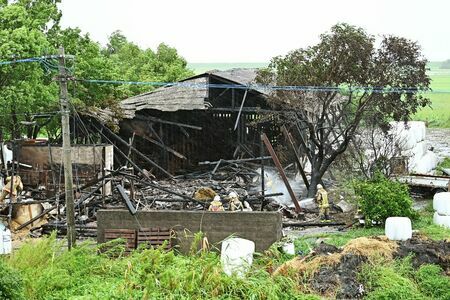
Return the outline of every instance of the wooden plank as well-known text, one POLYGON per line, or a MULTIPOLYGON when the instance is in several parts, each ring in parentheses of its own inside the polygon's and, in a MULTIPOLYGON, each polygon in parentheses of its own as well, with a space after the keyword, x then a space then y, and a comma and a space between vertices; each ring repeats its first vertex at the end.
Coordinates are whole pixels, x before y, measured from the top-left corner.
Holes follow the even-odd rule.
POLYGON ((273 160, 284 183, 293 202, 295 206, 295 209, 296 213, 300 213, 302 210, 298 202, 298 200, 290 185, 286 175, 282 166, 270 142, 266 134, 264 132, 261 136, 262 139, 272 157, 273 160))

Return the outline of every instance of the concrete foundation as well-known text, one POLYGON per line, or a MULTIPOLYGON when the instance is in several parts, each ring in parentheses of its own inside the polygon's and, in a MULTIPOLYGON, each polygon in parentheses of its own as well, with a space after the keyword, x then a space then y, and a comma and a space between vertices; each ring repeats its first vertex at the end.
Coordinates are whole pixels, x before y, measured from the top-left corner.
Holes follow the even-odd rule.
POLYGON ((232 235, 251 240, 255 242, 256 247, 256 251, 262 251, 268 249, 271 245, 282 237, 282 217, 280 213, 274 212, 219 212, 197 211, 149 211, 139 212, 133 216, 127 210, 117 209, 112 210, 99 210, 97 213, 97 238, 99 243, 104 242, 104 229, 133 229, 159 227, 171 228, 176 231, 176 236, 175 245, 179 248, 181 252, 188 252, 192 244, 194 234, 200 231, 204 233, 210 244, 220 249, 220 242, 226 238, 232 235))

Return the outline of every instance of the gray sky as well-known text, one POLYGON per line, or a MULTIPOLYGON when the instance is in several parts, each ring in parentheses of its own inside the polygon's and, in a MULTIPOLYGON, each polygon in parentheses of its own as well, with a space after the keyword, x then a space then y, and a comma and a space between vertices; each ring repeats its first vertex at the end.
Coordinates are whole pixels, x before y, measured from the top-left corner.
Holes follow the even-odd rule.
POLYGON ((312 1, 276 0, 227 0, 223 1, 205 0, 168 0, 164 1, 126 0, 62 0, 61 8, 63 12, 62 27, 78 27, 84 32, 89 32, 93 39, 105 45, 108 37, 114 30, 120 30, 132 41, 142 47, 155 49, 158 44, 162 42, 174 47, 190 62, 265 62, 274 56, 284 54, 293 49, 314 44, 318 41, 318 35, 327 30, 336 22, 344 22, 363 27, 368 32, 375 35, 392 34, 403 36, 420 42, 425 55, 430 61, 450 59, 450 0, 318 0, 312 1))

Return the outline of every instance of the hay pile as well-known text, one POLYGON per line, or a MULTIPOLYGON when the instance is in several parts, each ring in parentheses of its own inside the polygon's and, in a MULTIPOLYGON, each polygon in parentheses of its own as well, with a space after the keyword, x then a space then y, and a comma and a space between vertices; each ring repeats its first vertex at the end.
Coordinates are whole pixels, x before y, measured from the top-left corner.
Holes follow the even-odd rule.
POLYGON ((391 241, 384 237, 376 237, 372 238, 362 237, 353 240, 346 244, 341 250, 331 245, 328 245, 323 243, 310 254, 302 258, 301 257, 297 257, 281 265, 274 273, 274 275, 285 275, 292 274, 294 272, 299 275, 313 275, 322 266, 333 266, 341 262, 343 256, 348 255, 353 255, 360 256, 366 260, 372 261, 374 259, 383 258, 391 260, 398 246, 395 242, 391 241), (332 246, 336 249, 332 251, 323 251, 323 248, 331 248, 332 246))

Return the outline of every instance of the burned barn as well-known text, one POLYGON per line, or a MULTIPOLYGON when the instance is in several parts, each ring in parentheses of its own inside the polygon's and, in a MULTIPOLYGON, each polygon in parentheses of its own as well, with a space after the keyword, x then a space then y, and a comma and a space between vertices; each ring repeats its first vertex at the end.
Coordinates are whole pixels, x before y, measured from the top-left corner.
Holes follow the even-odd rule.
MULTIPOLYGON (((270 122, 260 122, 265 118, 273 118, 273 112, 267 102, 267 95, 264 90, 254 88, 250 85, 256 78, 256 69, 234 69, 227 71, 211 71, 181 81, 179 85, 170 85, 161 87, 149 92, 120 101, 120 122, 116 118, 117 112, 113 114, 112 110, 102 110, 89 114, 101 124, 117 123, 119 129, 118 136, 150 158, 155 164, 151 164, 139 158, 134 159, 140 166, 157 175, 163 169, 172 175, 196 168, 201 161, 216 161, 223 159, 260 157, 260 134, 263 130, 275 143, 280 130, 270 122), (160 168, 154 168, 156 163, 160 168)), ((107 136, 118 145, 125 154, 129 152, 125 143, 118 143, 105 127, 107 136)), ((116 163, 125 164, 123 157, 116 156, 116 163)))

